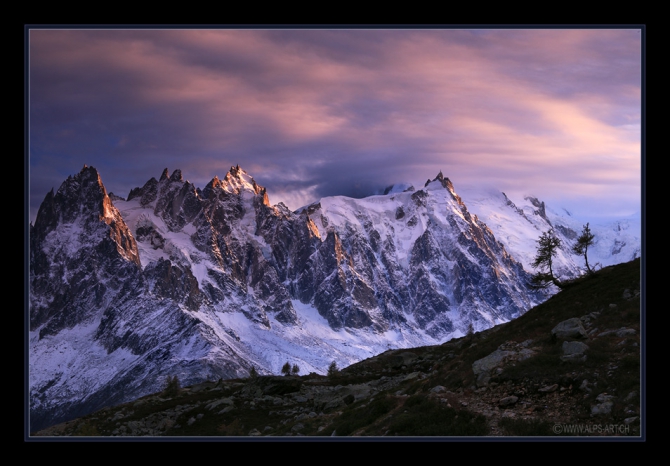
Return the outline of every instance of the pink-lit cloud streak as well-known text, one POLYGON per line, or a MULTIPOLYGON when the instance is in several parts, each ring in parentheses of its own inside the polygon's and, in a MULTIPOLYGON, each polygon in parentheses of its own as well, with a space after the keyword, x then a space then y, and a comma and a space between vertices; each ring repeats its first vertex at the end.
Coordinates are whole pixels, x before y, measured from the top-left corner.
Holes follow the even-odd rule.
POLYGON ((283 201, 293 209, 327 195, 366 196, 396 182, 411 182, 418 187, 442 170, 456 186, 478 184, 509 192, 517 191, 559 204, 586 218, 598 215, 627 215, 641 209, 641 35, 638 29, 324 30, 34 30, 29 33, 30 189, 31 219, 47 191, 88 163, 99 170, 108 190, 123 196, 166 168, 180 168, 186 178, 202 188, 214 175, 223 176, 230 166, 238 163, 268 189, 272 203, 283 201))

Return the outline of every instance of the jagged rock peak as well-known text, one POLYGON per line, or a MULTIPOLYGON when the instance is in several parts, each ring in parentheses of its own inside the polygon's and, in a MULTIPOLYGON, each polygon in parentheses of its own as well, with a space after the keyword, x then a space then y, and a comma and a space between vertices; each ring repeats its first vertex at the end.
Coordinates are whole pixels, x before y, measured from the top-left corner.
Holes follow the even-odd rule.
POLYGON ((207 184, 205 189, 211 189, 216 188, 221 186, 222 184, 221 180, 215 175, 213 179, 207 184))
POLYGON ((532 196, 525 196, 524 199, 530 201, 533 206, 537 208, 538 209, 534 212, 538 215, 548 221, 546 214, 545 203, 536 198, 532 196))
POLYGON ((443 187, 448 189, 453 195, 455 195, 455 191, 452 183, 449 178, 444 176, 441 170, 440 170, 436 177, 432 180, 428 179, 423 187, 427 187, 430 183, 437 181, 439 181, 443 187))
POLYGON ((169 173, 167 168, 165 168, 162 173, 159 179, 159 181, 162 181, 168 178, 169 177, 169 173))
POLYGON ((38 212, 35 224, 35 233, 41 237, 34 241, 42 241, 48 232, 57 228, 59 224, 66 224, 77 223, 79 234, 89 234, 93 231, 105 231, 104 235, 113 242, 114 246, 123 257, 139 265, 137 249, 131 234, 109 196, 97 170, 91 166, 85 165, 79 173, 66 179, 53 196, 53 190, 47 195, 38 212), (104 223, 109 226, 99 230, 100 223, 104 223))
MULTIPOLYGON (((228 192, 234 193, 238 194, 246 190, 251 191, 255 194, 267 198, 267 194, 265 188, 257 184, 251 175, 250 175, 238 165, 231 167, 229 171, 220 183, 221 187, 228 192)), ((263 201, 268 205, 270 203, 263 201)))
MULTIPOLYGON (((440 171, 436 177, 432 180, 428 179, 425 184, 424 187, 426 187, 432 182, 436 181, 440 181, 441 184, 446 187, 445 185, 445 178, 443 175, 441 169, 440 171)), ((448 179, 448 178, 446 179, 447 181, 448 179)))
POLYGON ((211 194, 215 189, 222 190, 223 188, 223 183, 217 176, 213 176, 215 177, 211 180, 210 180, 202 191, 198 190, 200 195, 205 199, 209 199, 211 194))
POLYGON ((218 176, 214 176, 202 191, 197 192, 205 199, 209 199, 213 192, 222 191, 232 194, 238 195, 244 192, 251 192, 257 196, 261 196, 261 202, 267 206, 270 206, 269 200, 266 189, 262 186, 258 185, 254 179, 245 171, 237 165, 231 167, 222 180, 218 176))
POLYGON ((452 183, 449 178, 444 176, 441 170, 438 174, 431 182, 430 178, 426 183, 424 187, 426 187, 431 183, 438 181, 442 187, 446 189, 457 202, 461 207, 463 209, 467 210, 464 203, 460 197, 456 192, 452 183))
POLYGON ((170 181, 179 181, 179 182, 183 181, 182 173, 180 169, 176 169, 172 174, 170 177, 170 181))
POLYGON ((84 190, 92 189, 97 192, 106 197, 107 193, 97 170, 93 166, 84 165, 80 172, 76 175, 74 177, 70 175, 66 180, 59 188, 57 194, 65 195, 66 193, 76 191, 78 192, 84 190))

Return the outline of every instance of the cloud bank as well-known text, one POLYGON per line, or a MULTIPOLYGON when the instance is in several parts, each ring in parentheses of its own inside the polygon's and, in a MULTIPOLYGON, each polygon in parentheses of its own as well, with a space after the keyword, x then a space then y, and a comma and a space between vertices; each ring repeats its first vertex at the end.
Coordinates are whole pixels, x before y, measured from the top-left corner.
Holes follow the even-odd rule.
POLYGON ((231 165, 239 164, 267 188, 272 203, 282 201, 294 209, 328 195, 367 196, 399 181, 421 185, 440 170, 458 186, 475 184, 536 195, 550 203, 559 203, 581 216, 624 215, 639 211, 641 191, 641 40, 639 29, 421 30, 85 30, 34 29, 29 32, 30 192, 31 219, 46 193, 87 164, 97 167, 108 190, 123 196, 165 168, 182 170, 185 177, 202 188, 213 176, 223 176, 231 165))

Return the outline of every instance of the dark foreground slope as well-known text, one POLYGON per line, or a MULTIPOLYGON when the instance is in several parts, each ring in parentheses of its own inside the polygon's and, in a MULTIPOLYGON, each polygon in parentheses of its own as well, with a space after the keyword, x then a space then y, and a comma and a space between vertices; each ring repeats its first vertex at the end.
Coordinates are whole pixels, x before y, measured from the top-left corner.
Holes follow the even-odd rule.
POLYGON ((108 407, 87 416, 36 433, 32 436, 465 436, 507 435, 516 436, 594 435, 640 437, 645 414, 640 412, 641 386, 640 283, 640 259, 604 269, 593 276, 582 279, 514 321, 437 346, 389 351, 348 367, 329 377, 312 374, 304 376, 271 376, 207 382, 172 392, 157 393, 120 406, 108 407))

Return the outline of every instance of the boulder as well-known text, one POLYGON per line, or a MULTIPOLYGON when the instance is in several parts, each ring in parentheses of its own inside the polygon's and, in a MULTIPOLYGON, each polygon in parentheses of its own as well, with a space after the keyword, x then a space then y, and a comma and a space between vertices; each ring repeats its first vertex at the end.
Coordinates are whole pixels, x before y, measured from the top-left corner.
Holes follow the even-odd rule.
POLYGON ((562 346, 563 354, 560 360, 567 362, 584 362, 586 359, 585 352, 590 348, 585 344, 578 341, 564 341, 562 346))
POLYGON ((636 333, 635 329, 627 328, 622 328, 616 331, 616 336, 618 337, 622 337, 626 336, 633 335, 636 333))
POLYGON ((581 320, 578 318, 572 318, 559 323, 551 331, 551 336, 562 339, 583 338, 588 338, 587 332, 583 326, 581 320))
POLYGON ((476 378, 476 382, 478 386, 485 386, 490 379, 490 371, 503 364, 505 360, 514 354, 512 351, 505 351, 498 349, 487 356, 474 362, 472 368, 476 378))
POLYGON ((612 401, 615 397, 611 395, 604 393, 600 393, 596 398, 597 405, 592 406, 591 413, 593 415, 605 415, 610 414, 614 403, 612 401))

